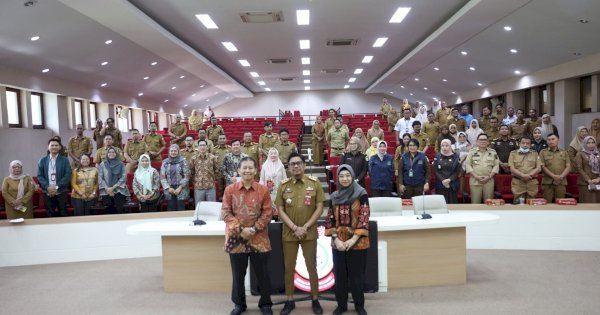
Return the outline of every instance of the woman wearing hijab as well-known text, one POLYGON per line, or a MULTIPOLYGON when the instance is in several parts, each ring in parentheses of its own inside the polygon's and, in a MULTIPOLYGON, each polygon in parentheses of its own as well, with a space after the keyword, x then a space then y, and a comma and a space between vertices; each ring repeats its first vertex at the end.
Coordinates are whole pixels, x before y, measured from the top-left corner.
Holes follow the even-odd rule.
POLYGON ((11 220, 21 218, 33 218, 33 206, 32 199, 35 189, 35 185, 31 177, 23 174, 23 163, 18 160, 14 160, 9 165, 9 175, 4 178, 2 185, 2 194, 5 201, 5 207, 7 219, 11 220))
POLYGON ((467 139, 467 136, 465 132, 459 132, 458 135, 458 139, 456 143, 452 146, 453 151, 458 154, 459 154, 461 164, 464 164, 464 162, 470 149, 472 148, 472 146, 467 139))
POLYGON ((600 185, 600 155, 595 137, 590 136, 586 136, 582 142, 582 148, 580 152, 578 152, 575 158, 575 162, 580 176, 578 176, 579 196, 579 201, 582 203, 600 203, 600 189, 598 189, 600 185))
POLYGON ((435 174, 435 192, 444 196, 448 204, 454 204, 458 203, 459 175, 461 172, 461 166, 458 154, 452 151, 451 142, 448 138, 441 141, 441 149, 439 153, 437 153, 433 162, 433 166, 435 174))
POLYGON ((532 136, 531 149, 535 150, 538 154, 544 149, 548 148, 548 144, 546 140, 542 137, 542 131, 541 127, 536 127, 532 132, 532 136))
POLYGON ((324 156, 324 149, 325 129, 325 125, 322 120, 322 116, 317 116, 316 121, 312 128, 312 147, 313 161, 313 165, 318 166, 323 165, 324 159, 323 154, 324 156))
POLYGON ((477 138, 480 134, 485 132, 479 127, 479 125, 478 120, 474 119, 472 119, 470 125, 470 126, 465 133, 467 135, 467 139, 470 144, 474 144, 477 143, 477 138))
MULTIPOLYGON (((369 144, 364 133, 361 128, 356 128, 351 138, 357 138, 358 140, 358 149, 361 153, 365 153, 369 146, 369 144)), ((350 148, 349 143, 346 148, 346 152, 350 152, 350 148)))
POLYGON ((349 150, 342 157, 339 164, 345 164, 350 165, 355 172, 355 178, 358 182, 360 186, 365 187, 365 178, 367 173, 368 167, 368 163, 365 154, 359 150, 360 141, 357 137, 352 137, 349 141, 348 148, 349 150))
POLYGON ((443 125, 441 126, 440 127, 440 133, 436 141, 436 146, 435 148, 436 152, 440 152, 441 148, 441 141, 445 139, 451 140, 451 144, 455 144, 456 140, 451 134, 450 136, 449 128, 447 125, 443 125))
POLYGON ((198 131, 198 129, 202 126, 203 122, 203 115, 198 112, 198 111, 194 109, 189 117, 188 120, 189 129, 194 131, 198 131))
POLYGON ((190 170, 186 160, 180 154, 179 146, 175 144, 172 144, 169 149, 169 157, 163 161, 160 172, 161 183, 163 188, 163 193, 167 202, 167 207, 168 211, 177 211, 184 210, 185 204, 189 197, 189 184, 190 170))
POLYGON ((581 151, 583 144, 583 139, 589 135, 588 129, 584 125, 577 128, 576 135, 570 143, 568 149, 567 147, 567 152, 571 160, 571 164, 574 172, 578 172, 579 170, 577 165, 575 162, 575 157, 579 151, 581 151))
POLYGON ((377 147, 378 149, 377 154, 371 157, 368 164, 368 172, 371 180, 370 185, 372 197, 391 197, 393 186, 394 168, 393 157, 387 153, 387 143, 384 141, 379 141, 377 147))
POLYGON ((98 167, 98 172, 100 195, 103 203, 106 207, 106 213, 113 214, 124 212, 124 205, 127 198, 130 194, 126 185, 126 175, 124 165, 118 156, 117 150, 111 146, 106 148, 106 158, 98 167))
MULTIPOLYGON (((593 139, 599 139, 600 137, 600 118, 594 118, 591 123, 591 127, 589 130, 589 135, 593 137, 595 138, 593 139)), ((598 143, 598 148, 600 148, 600 143, 598 143)))
MULTIPOLYGON (((279 151, 275 148, 271 148, 268 152, 268 158, 263 164, 261 168, 260 177, 259 183, 267 187, 271 196, 271 199, 274 205, 278 188, 283 180, 287 178, 286 170, 282 162, 279 157, 279 151)), ((278 213, 277 208, 273 205, 273 215, 277 217, 278 213)))
POLYGON ((428 110, 426 104, 423 104, 419 106, 418 112, 415 118, 415 119, 419 121, 424 125, 428 120, 427 116, 428 114, 428 110))
POLYGON ((380 124, 379 120, 374 120, 372 124, 372 127, 368 129, 367 136, 367 141, 371 142, 372 138, 376 137, 380 140, 384 140, 384 130, 380 128, 380 124))
POLYGON ((554 134, 558 136, 559 136, 558 130, 556 126, 551 122, 551 117, 549 114, 546 114, 542 115, 542 121, 541 125, 542 139, 547 140, 549 134, 554 134))
POLYGON ((335 292, 337 306, 333 314, 341 314, 347 310, 349 288, 352 294, 356 312, 360 314, 368 314, 364 308, 364 290, 367 250, 370 246, 368 228, 370 213, 367 193, 364 188, 357 184, 354 172, 351 166, 343 164, 337 169, 338 189, 330 197, 330 204, 325 223, 326 235, 332 237, 334 272, 336 281, 335 292))
POLYGON ((417 139, 411 139, 408 146, 408 152, 402 155, 399 165, 397 181, 399 185, 398 192, 401 193, 403 198, 409 199, 415 196, 419 196, 429 190, 430 168, 429 160, 424 153, 418 151, 419 143, 417 139))
POLYGON ((454 136, 455 141, 458 141, 458 130, 456 124, 450 124, 449 127, 449 133, 453 138, 454 136))
POLYGON ((91 162, 90 156, 84 153, 80 158, 80 162, 78 167, 72 171, 71 182, 72 193, 71 194, 71 202, 74 208, 74 215, 77 216, 89 215, 93 214, 92 209, 96 202, 96 193, 98 189, 98 169, 90 166, 91 162))
POLYGON ((378 137, 374 137, 372 138, 371 139, 371 146, 367 149, 365 153, 366 157, 367 162, 372 156, 377 154, 377 145, 380 140, 378 137))
POLYGON ((160 177, 157 170, 151 166, 151 157, 147 154, 142 154, 139 159, 138 163, 138 167, 134 175, 132 186, 133 186, 133 191, 137 198, 140 206, 140 212, 157 212, 157 204, 160 194, 160 177))

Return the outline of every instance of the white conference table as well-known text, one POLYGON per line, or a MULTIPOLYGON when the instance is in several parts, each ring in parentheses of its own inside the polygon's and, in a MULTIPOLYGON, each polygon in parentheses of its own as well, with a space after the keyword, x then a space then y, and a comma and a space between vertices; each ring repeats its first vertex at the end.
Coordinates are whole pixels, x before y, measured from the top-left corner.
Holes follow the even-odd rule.
MULTIPOLYGON (((498 215, 481 212, 468 212, 442 214, 433 214, 433 219, 417 220, 417 215, 397 216, 371 217, 378 225, 378 240, 387 242, 387 261, 387 280, 388 288, 396 288, 456 284, 466 284, 466 227, 474 225, 493 224, 499 220, 498 215)), ((132 225, 127 228, 127 233, 133 235, 161 235, 162 242, 164 287, 167 292, 230 292, 231 274, 228 258, 223 252, 225 224, 221 221, 208 221, 206 225, 198 226, 191 225, 191 220, 152 222, 132 225)))

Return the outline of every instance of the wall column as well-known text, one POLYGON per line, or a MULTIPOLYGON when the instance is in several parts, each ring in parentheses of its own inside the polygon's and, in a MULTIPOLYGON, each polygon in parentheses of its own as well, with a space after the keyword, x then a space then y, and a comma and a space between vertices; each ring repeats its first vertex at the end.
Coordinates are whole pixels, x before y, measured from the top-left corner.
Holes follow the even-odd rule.
POLYGON ((560 147, 564 148, 571 141, 575 131, 572 122, 572 115, 579 112, 580 106, 580 83, 579 79, 568 79, 554 82, 554 118, 553 123, 557 126, 560 136, 560 147))

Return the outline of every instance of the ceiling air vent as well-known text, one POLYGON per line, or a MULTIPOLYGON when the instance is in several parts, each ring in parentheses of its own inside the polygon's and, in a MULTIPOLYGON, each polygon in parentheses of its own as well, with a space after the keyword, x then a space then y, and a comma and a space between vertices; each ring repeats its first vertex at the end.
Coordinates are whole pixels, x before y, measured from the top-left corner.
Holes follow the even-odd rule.
POLYGON ((338 74, 343 72, 343 69, 323 69, 319 72, 322 74, 338 74))
POLYGON ((279 80, 285 82, 289 82, 297 80, 297 77, 282 77, 280 78, 279 79, 279 80))
POLYGON ((267 23, 282 22, 283 18, 282 11, 266 11, 264 12, 246 12, 240 13, 241 20, 245 23, 267 23))
POLYGON ((326 45, 329 46, 355 46, 358 44, 359 40, 357 39, 330 39, 332 40, 328 40, 326 45))
POLYGON ((290 58, 271 58, 266 60, 266 63, 271 64, 288 64, 292 62, 292 59, 290 58))

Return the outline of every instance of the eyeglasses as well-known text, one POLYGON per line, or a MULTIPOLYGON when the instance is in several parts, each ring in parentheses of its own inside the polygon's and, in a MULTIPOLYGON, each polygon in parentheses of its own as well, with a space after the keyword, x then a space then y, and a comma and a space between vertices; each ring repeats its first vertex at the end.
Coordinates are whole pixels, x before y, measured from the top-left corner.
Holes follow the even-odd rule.
POLYGON ((303 165, 303 162, 293 162, 289 163, 290 168, 291 167, 294 167, 303 165))

